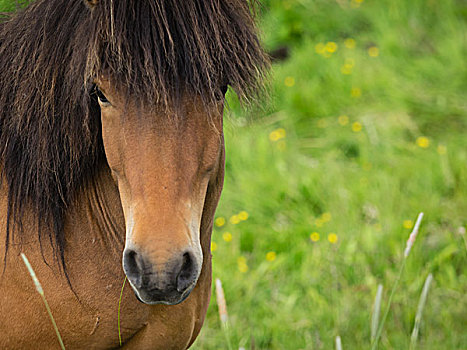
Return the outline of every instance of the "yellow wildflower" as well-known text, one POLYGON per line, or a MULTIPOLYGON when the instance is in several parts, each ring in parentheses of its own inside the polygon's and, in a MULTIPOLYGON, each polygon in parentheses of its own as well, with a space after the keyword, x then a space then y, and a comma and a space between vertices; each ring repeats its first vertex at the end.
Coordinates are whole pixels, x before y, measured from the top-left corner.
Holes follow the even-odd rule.
POLYGON ((351 90, 351 97, 356 98, 357 98, 361 97, 362 91, 361 93, 361 89, 357 87, 353 87, 351 90))
POLYGON ((368 55, 371 57, 378 57, 379 55, 379 48, 375 46, 371 46, 368 50, 368 55))
POLYGON ((421 147, 422 148, 428 148, 430 144, 430 140, 426 137, 425 136, 421 136, 417 138, 416 141, 417 146, 421 147))
POLYGON ((286 133, 285 129, 281 128, 279 128, 273 131, 269 134, 269 139, 274 142, 286 137, 286 133))
POLYGON ((272 131, 269 135, 269 139, 274 142, 280 139, 280 137, 277 131, 273 130, 275 131, 272 131))
POLYGON ((326 50, 326 48, 324 44, 322 43, 317 43, 319 44, 315 45, 315 49, 316 53, 321 54, 323 54, 326 50))
POLYGON ((349 117, 346 115, 342 115, 338 117, 338 123, 342 126, 343 126, 347 125, 349 121, 349 117))
POLYGON ((281 138, 285 138, 286 136, 286 130, 283 128, 279 128, 275 131, 277 131, 279 137, 281 138))
POLYGON ((229 220, 230 223, 236 225, 234 224, 238 224, 241 221, 239 217, 237 216, 239 215, 233 215, 229 220))
POLYGON ((411 229, 413 226, 413 221, 411 220, 404 220, 403 223, 403 227, 407 229, 411 229))
POLYGON ((330 53, 333 53, 337 51, 338 47, 338 45, 334 42, 327 42, 325 46, 326 51, 330 53))
POLYGON ((329 233, 328 236, 328 241, 333 244, 337 243, 338 239, 338 236, 334 233, 329 233))
POLYGON ((276 253, 273 251, 271 251, 267 253, 266 256, 266 260, 271 262, 275 260, 276 258, 276 253))
POLYGON ((350 75, 352 72, 352 66, 347 64, 344 64, 340 69, 342 74, 346 75, 350 75))
POLYGON ((321 215, 321 220, 324 222, 328 222, 330 221, 332 217, 330 213, 328 212, 326 212, 321 215))
POLYGON ((213 241, 211 243, 211 252, 213 252, 217 250, 217 243, 213 241))
POLYGON ((249 268, 247 264, 238 264, 238 268, 240 272, 245 273, 247 272, 249 268))
POLYGON ((238 218, 242 221, 244 221, 248 219, 249 215, 246 211, 242 211, 238 214, 238 218))
POLYGON ((231 233, 229 232, 225 232, 225 234, 224 232, 222 236, 224 240, 224 241, 229 242, 231 242, 233 237, 231 233))
POLYGON ((294 77, 290 76, 287 76, 284 80, 284 82, 285 86, 289 87, 293 87, 295 85, 295 81, 294 77))
POLYGON ((362 129, 362 124, 360 122, 356 121, 357 122, 352 123, 352 131, 356 132, 360 132, 362 129))
POLYGON ((237 258, 237 262, 238 268, 240 272, 244 273, 248 271, 248 266, 246 260, 246 258, 242 256, 241 256, 237 258))
POLYGON ((221 227, 224 226, 226 221, 224 217, 219 217, 215 219, 215 224, 217 227, 221 227))
POLYGON ((356 45, 356 41, 355 40, 351 38, 346 38, 348 39, 345 39, 344 43, 346 47, 346 48, 350 49, 354 49, 356 45))
POLYGON ((319 241, 320 237, 319 233, 317 232, 312 232, 310 235, 310 239, 312 242, 316 242, 319 241))
POLYGON ((351 0, 351 3, 350 4, 351 8, 358 8, 360 7, 362 2, 364 1, 362 0, 351 0))

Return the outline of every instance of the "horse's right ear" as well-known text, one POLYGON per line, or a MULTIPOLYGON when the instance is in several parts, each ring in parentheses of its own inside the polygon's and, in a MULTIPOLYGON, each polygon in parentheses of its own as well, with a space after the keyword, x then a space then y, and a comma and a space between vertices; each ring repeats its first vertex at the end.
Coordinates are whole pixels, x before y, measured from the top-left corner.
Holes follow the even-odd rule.
POLYGON ((99 0, 84 0, 84 1, 86 4, 87 5, 92 9, 93 8, 98 4, 99 0))

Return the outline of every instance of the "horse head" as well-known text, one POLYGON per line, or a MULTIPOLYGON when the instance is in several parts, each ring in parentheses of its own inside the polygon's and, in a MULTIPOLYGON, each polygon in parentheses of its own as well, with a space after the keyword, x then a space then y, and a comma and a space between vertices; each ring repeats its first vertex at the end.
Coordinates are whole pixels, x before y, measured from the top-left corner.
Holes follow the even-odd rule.
POLYGON ((177 304, 184 300, 195 286, 203 265, 203 256, 209 253, 210 237, 203 237, 201 229, 203 214, 207 214, 208 226, 212 224, 212 217, 222 188, 224 169, 224 152, 222 128, 223 94, 219 93, 219 101, 207 105, 198 97, 185 97, 169 118, 165 109, 153 108, 133 103, 111 78, 96 79, 96 93, 101 110, 102 134, 106 158, 119 191, 126 224, 126 240, 123 255, 123 269, 139 300, 148 304, 177 304), (201 242, 204 238, 203 246, 207 249, 203 252, 201 242))

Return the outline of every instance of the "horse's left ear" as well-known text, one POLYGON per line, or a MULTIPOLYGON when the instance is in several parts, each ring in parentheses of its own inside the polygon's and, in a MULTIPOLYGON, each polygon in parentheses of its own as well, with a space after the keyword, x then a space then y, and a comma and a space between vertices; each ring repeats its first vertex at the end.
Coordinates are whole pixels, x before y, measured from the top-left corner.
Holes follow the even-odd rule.
POLYGON ((87 5, 91 8, 93 8, 98 4, 99 0, 84 0, 84 1, 86 4, 87 5))

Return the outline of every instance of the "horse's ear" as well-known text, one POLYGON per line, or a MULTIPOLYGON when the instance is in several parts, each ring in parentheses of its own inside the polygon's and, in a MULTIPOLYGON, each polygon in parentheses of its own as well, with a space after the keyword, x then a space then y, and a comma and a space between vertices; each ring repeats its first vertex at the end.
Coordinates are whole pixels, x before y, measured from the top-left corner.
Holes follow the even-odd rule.
POLYGON ((99 0, 84 0, 84 1, 86 4, 87 5, 91 8, 93 8, 98 4, 99 0))

